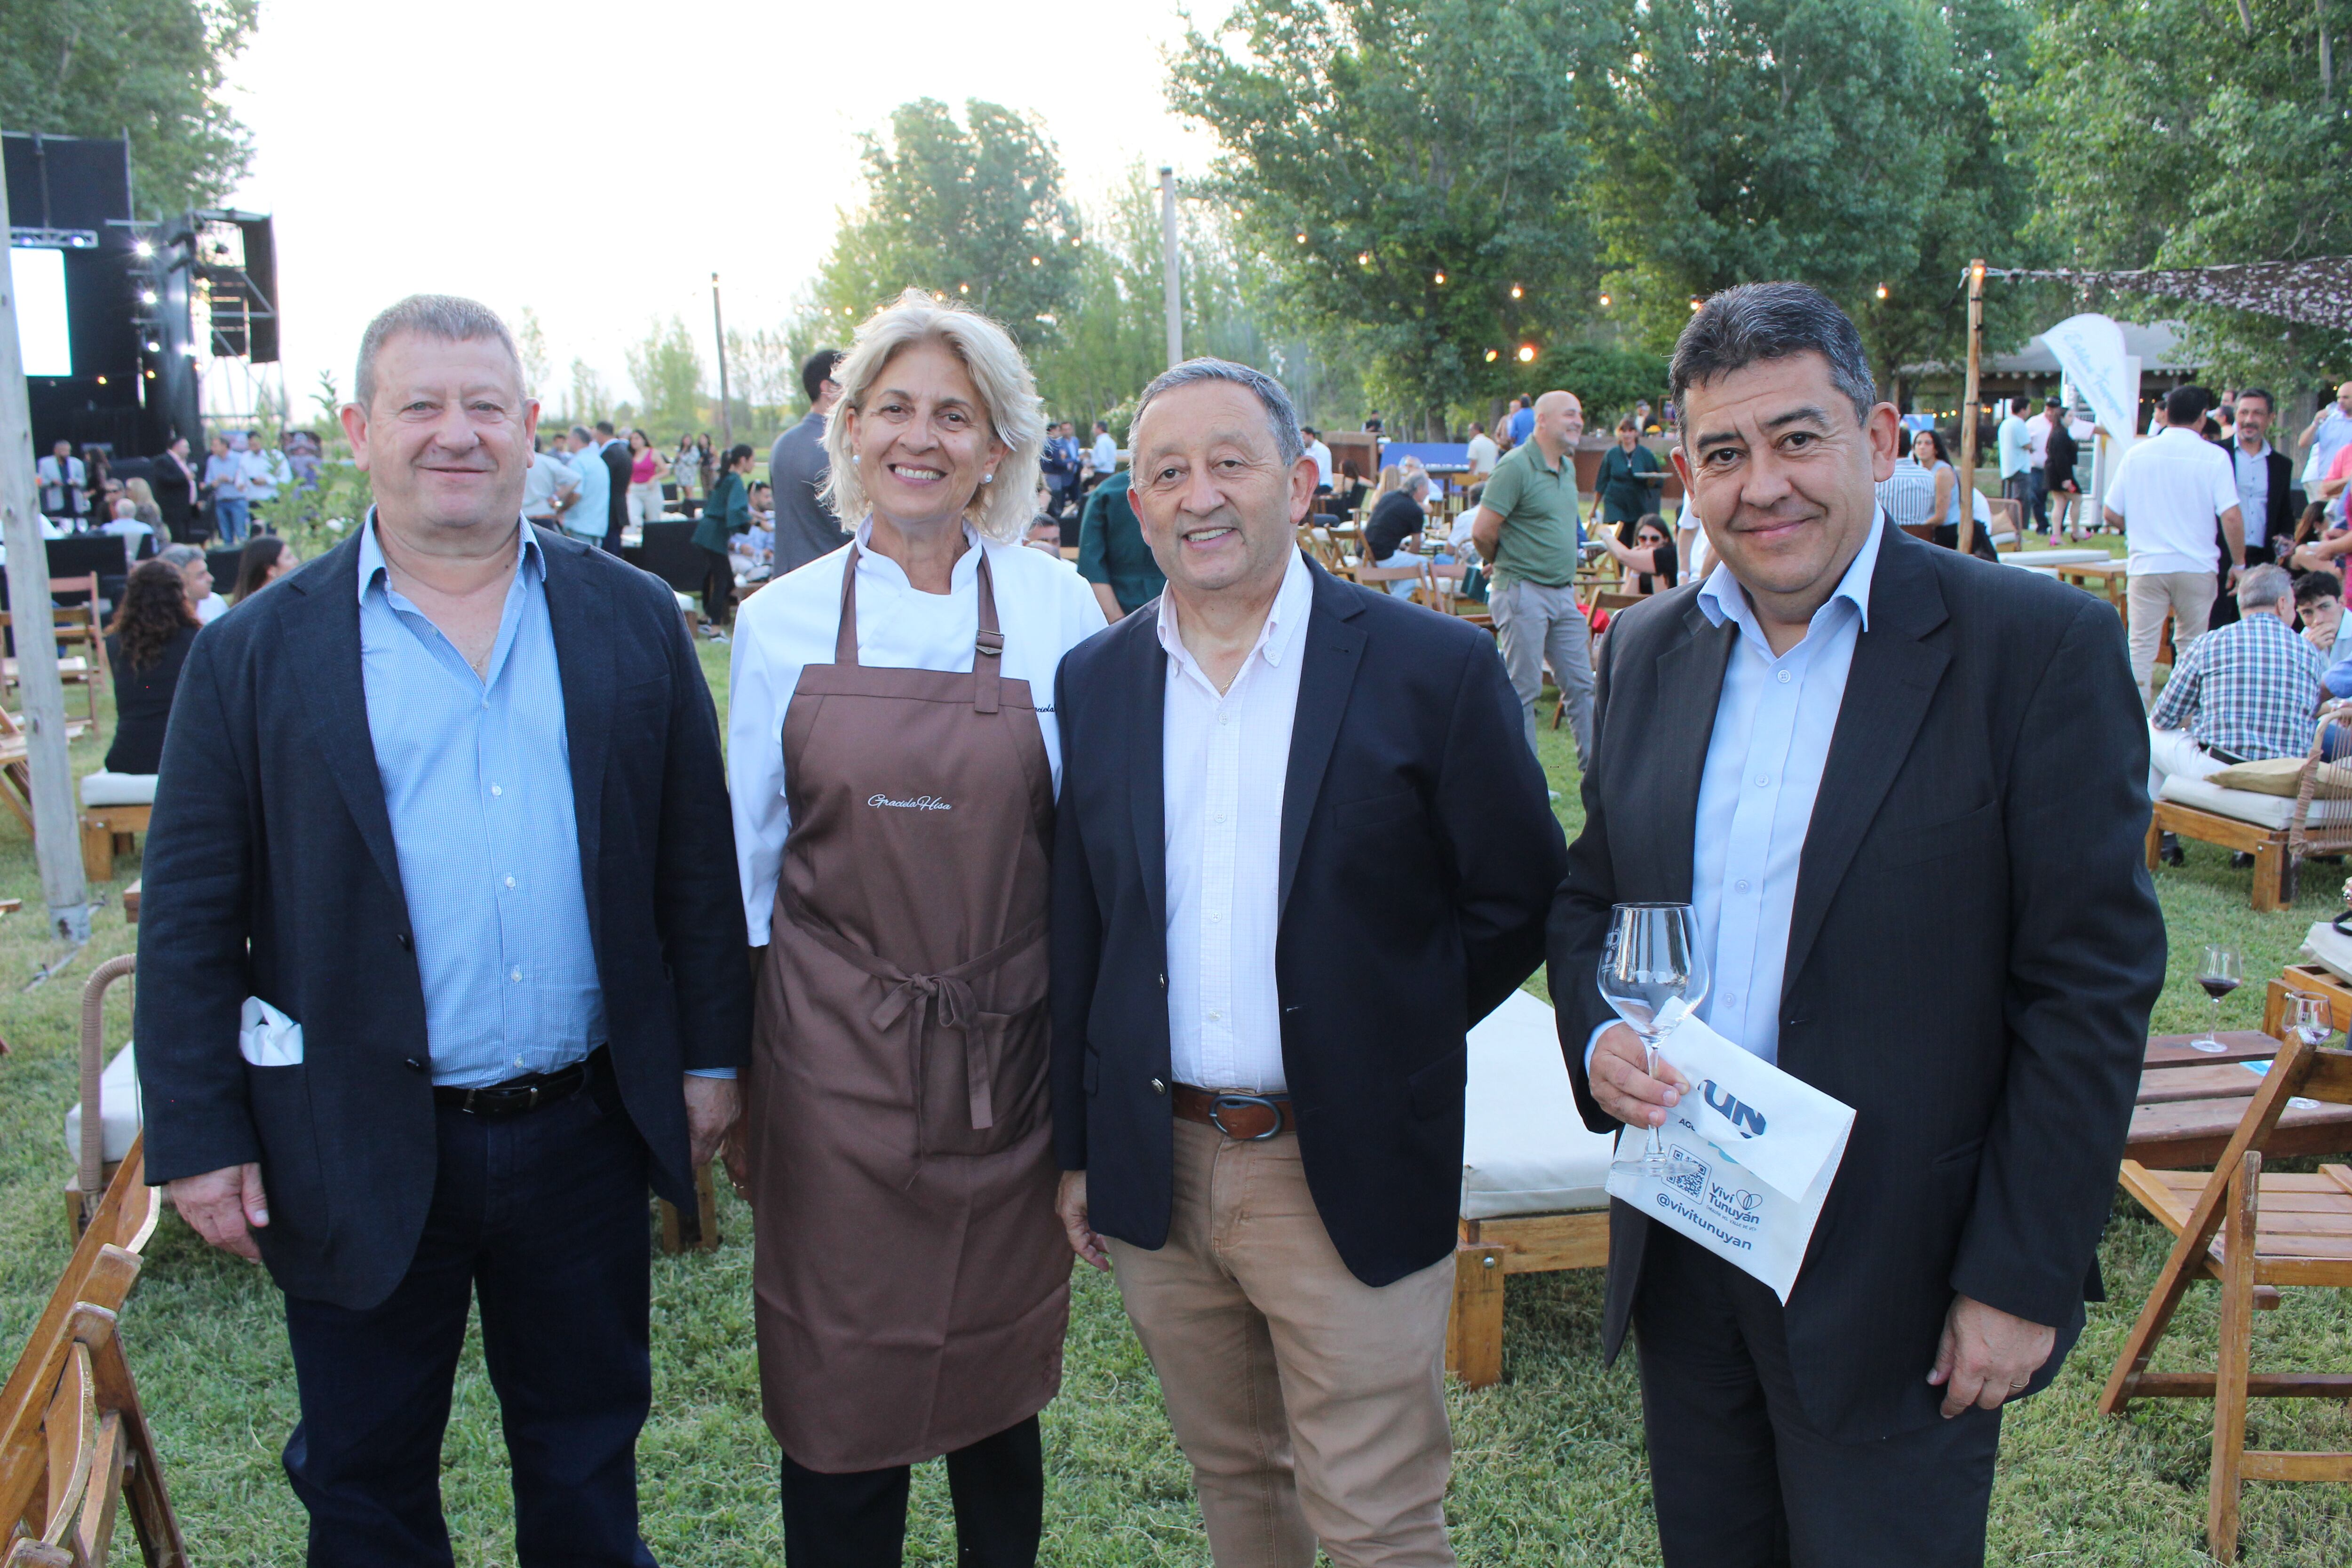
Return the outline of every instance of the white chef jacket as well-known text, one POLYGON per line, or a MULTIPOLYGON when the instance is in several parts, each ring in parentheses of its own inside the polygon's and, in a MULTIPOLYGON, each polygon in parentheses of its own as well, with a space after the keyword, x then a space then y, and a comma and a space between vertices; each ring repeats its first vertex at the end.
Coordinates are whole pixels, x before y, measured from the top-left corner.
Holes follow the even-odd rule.
MULTIPOLYGON (((791 826, 782 742, 782 724, 804 664, 832 664, 840 618, 842 573, 852 552, 837 549, 767 584, 739 606, 732 643, 728 710, 728 767, 739 868, 751 944, 767 944, 783 850, 791 826)), ((1057 793, 1061 768, 1053 683, 1063 655, 1107 625, 1092 589, 1066 562, 1014 542, 983 542, 968 527, 965 539, 987 552, 1003 646, 1002 676, 1028 681, 1057 793)), ((963 672, 973 667, 978 626, 977 550, 968 548, 953 565, 948 595, 916 591, 897 562, 869 551, 870 521, 856 531, 858 662, 870 667, 963 672)))

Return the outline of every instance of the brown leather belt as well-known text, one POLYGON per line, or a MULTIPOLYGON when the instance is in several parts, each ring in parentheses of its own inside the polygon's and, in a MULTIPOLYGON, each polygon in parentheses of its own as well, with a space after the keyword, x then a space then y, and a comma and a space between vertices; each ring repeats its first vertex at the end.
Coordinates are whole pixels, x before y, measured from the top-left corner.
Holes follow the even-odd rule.
POLYGON ((1171 1086, 1172 1109, 1178 1117, 1213 1126, 1231 1141, 1261 1141, 1296 1131, 1295 1114, 1287 1094, 1265 1095, 1235 1090, 1217 1091, 1177 1082, 1171 1086))

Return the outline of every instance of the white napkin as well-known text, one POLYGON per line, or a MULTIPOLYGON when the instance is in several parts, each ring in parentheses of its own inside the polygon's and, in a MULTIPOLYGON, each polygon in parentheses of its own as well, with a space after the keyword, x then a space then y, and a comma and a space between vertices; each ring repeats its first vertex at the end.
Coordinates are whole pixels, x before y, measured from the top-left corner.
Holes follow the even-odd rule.
MULTIPOLYGON (((1663 1178, 1612 1164, 1606 1183, 1609 1192, 1772 1287, 1784 1304, 1790 1296, 1822 1204, 1841 1164, 1855 1112, 1851 1108, 1746 1051, 1696 1017, 1685 1016, 1660 1043, 1659 1054, 1693 1083, 1661 1130, 1670 1165, 1663 1178)), ((1621 1133, 1617 1158, 1622 1162, 1640 1154, 1647 1131, 1628 1127, 1621 1133)))
POLYGON ((242 1058, 250 1065, 267 1068, 298 1066, 305 1059, 302 1026, 260 997, 248 995, 242 1005, 238 1045, 242 1058))

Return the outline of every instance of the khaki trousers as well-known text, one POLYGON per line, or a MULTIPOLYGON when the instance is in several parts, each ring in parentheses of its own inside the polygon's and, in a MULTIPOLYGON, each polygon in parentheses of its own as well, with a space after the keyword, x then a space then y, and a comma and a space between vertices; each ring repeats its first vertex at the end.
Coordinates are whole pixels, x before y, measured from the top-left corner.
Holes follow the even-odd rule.
POLYGON ((1443 1388, 1444 1345, 1454 1270, 1452 1257, 1381 1289, 1365 1286, 1349 1273, 1329 1241, 1307 1188, 1295 1133, 1243 1143, 1196 1122, 1174 1122, 1173 1214, 1168 1244, 1158 1251, 1109 1243, 1124 1305, 1159 1375, 1175 1436, 1192 1465, 1216 1568, 1312 1568, 1318 1542, 1339 1568, 1453 1568, 1442 1510, 1452 1453, 1443 1388))
POLYGON ((2175 616, 2174 649, 2176 661, 2185 654, 2189 644, 2206 632, 2219 584, 2215 572, 2196 573, 2132 574, 2127 577, 2127 619, 2130 664, 2145 707, 2152 706, 2151 679, 2168 609, 2175 616))

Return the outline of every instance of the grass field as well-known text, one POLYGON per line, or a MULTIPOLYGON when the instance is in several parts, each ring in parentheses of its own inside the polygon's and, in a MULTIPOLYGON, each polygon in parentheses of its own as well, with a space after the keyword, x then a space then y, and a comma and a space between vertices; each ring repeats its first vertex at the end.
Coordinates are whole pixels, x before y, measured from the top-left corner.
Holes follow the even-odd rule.
MULTIPOLYGON (((1462 1561, 1475 1564, 1646 1564, 1657 1560, 1633 1366, 1599 1364, 1599 1273, 1516 1279, 1509 1293, 1505 1383, 1452 1397, 1458 1459, 1448 1509, 1462 1561)), ((277 1464, 296 1405, 278 1297, 261 1270, 205 1249, 169 1217, 157 1232, 123 1327, 196 1562, 207 1568, 299 1563, 304 1525, 277 1464)), ((2210 1405, 2188 1400, 2143 1405, 2119 1422, 2093 1408, 2099 1382, 2164 1253, 2165 1232, 2119 1204, 2101 1252, 2114 1301, 2095 1309, 2086 1336, 2054 1389, 2011 1414, 1992 1515, 1992 1561, 2147 1568, 2200 1563, 2210 1405)), ((646 1534, 664 1563, 744 1565, 782 1562, 773 1485, 776 1451, 757 1414, 746 1211, 724 1197, 718 1253, 655 1263, 656 1408, 639 1450, 646 1534)), ((1056 1564, 1207 1564, 1185 1468, 1169 1436, 1155 1383, 1106 1280, 1080 1272, 1063 1394, 1045 1415, 1050 1483, 1046 1562, 1056 1564)), ((24 897, 27 911, 0 921, 0 1032, 15 1051, 0 1067, 0 1342, 13 1344, 37 1310, 68 1250, 58 1193, 70 1170, 59 1121, 72 1100, 78 992, 93 963, 133 945, 117 908, 100 910, 93 941, 46 984, 25 985, 64 951, 45 940, 29 842, 13 818, 0 817, 0 894, 24 897)), ((2304 906, 2290 914, 2254 915, 2224 852, 2190 844, 2188 866, 2158 875, 2174 956, 2155 1027, 2176 1031, 2200 1026, 2207 1005, 2189 974, 2200 942, 2225 938, 2243 947, 2249 977, 2270 975, 2294 956, 2306 923, 2334 910, 2335 878, 2323 868, 2305 878, 2304 906)), ((510 1563, 510 1515, 496 1411, 476 1349, 468 1347, 445 1456, 444 1494, 463 1563, 510 1563)), ((2352 1488, 2259 1484, 2246 1490, 2245 1561, 2281 1568, 2340 1568, 2352 1555, 2352 1488)), ((2352 1307, 2319 1292, 2289 1292, 2284 1310, 2257 1318, 2254 1363, 2352 1373, 2352 1307)), ((2352 1448, 2352 1419, 2336 1404, 2293 1400, 2255 1405, 2255 1446, 2352 1448)), ((919 1468, 908 1560, 949 1564, 954 1554, 940 1466, 919 1468)), ((2211 1291, 2193 1295, 2162 1363, 2186 1367, 2214 1332, 2211 1291)), ((1564 731, 1542 740, 1570 833, 1579 821, 1564 731)), ((2263 987, 2251 984, 2224 1007, 2230 1026, 2256 1026, 2263 987)), ((708 647, 705 663, 724 702, 725 648, 708 647)), ((77 771, 96 767, 102 742, 78 745, 77 771)), ((1904 1019, 1887 1019, 1888 1049, 1901 1049, 1904 1019)), ((127 1034, 127 1009, 117 1005, 110 1033, 127 1034)))

